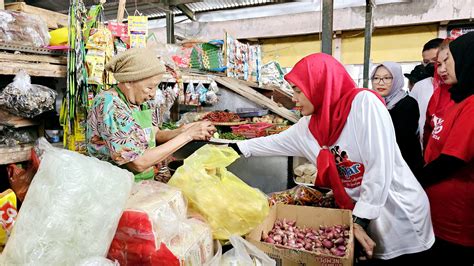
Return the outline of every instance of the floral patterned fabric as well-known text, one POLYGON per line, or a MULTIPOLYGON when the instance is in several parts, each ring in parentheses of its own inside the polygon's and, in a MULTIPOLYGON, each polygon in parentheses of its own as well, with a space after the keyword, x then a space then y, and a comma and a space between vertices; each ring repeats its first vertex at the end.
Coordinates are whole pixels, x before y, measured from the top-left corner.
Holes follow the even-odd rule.
MULTIPOLYGON (((101 160, 107 161, 119 165, 121 165, 132 161, 143 154, 148 147, 148 144, 144 130, 137 124, 132 115, 132 111, 138 111, 140 107, 132 105, 130 107, 122 100, 121 100, 116 91, 105 91, 95 97, 88 115, 87 126, 87 148, 89 155, 93 156, 101 160)), ((157 109, 152 102, 148 102, 149 107, 153 110, 153 126, 158 126, 159 122, 157 109)))

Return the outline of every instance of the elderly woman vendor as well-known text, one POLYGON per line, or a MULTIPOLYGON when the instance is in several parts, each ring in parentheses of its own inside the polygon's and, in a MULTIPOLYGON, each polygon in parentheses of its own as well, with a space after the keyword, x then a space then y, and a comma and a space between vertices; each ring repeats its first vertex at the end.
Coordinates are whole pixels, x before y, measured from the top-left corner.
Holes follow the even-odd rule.
POLYGON ((210 122, 199 122, 186 125, 178 129, 169 131, 160 131, 157 126, 158 122, 157 108, 153 106, 152 101, 155 96, 157 88, 166 69, 151 50, 134 48, 122 53, 112 59, 106 66, 106 70, 111 71, 118 82, 112 89, 102 92, 95 97, 87 120, 88 125, 87 134, 88 143, 87 148, 90 155, 126 168, 135 173, 135 181, 154 178, 153 166, 155 165, 192 140, 207 140, 216 130, 210 122))

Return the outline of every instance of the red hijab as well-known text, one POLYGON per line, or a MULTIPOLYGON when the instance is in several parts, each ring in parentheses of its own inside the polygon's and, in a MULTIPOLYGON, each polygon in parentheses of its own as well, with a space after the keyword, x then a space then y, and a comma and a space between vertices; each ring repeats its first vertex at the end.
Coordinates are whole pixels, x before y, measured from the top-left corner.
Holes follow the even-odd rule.
MULTIPOLYGON (((315 184, 319 186, 332 188, 337 205, 341 208, 346 209, 354 209, 354 203, 345 190, 342 184, 339 174, 337 170, 334 156, 330 151, 329 147, 335 144, 339 137, 345 125, 348 116, 350 112, 353 98, 364 89, 357 89, 355 83, 345 69, 344 66, 331 56, 323 53, 316 53, 308 56, 299 61, 289 73, 285 77, 286 80, 299 88, 310 101, 315 108, 310 120, 309 129, 312 134, 322 148, 317 158, 316 164, 318 172, 315 184)), ((383 101, 378 95, 374 93, 376 95, 383 101)))

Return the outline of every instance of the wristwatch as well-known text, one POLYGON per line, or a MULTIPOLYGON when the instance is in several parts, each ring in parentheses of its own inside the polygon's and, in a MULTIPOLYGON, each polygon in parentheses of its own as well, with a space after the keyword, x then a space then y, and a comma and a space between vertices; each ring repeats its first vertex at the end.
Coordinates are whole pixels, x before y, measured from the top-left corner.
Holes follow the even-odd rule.
POLYGON ((352 218, 353 216, 353 223, 357 223, 359 225, 365 230, 366 230, 370 222, 370 220, 369 219, 361 218, 358 217, 353 215, 352 218))

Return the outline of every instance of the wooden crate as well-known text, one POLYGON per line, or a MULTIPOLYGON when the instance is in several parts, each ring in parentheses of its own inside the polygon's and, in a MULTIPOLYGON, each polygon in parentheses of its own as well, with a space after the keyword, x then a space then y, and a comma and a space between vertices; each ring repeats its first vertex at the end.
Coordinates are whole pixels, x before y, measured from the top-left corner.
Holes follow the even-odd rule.
POLYGON ((49 29, 56 29, 62 27, 68 27, 68 16, 64 14, 40 8, 28 5, 23 2, 17 2, 5 4, 5 9, 12 11, 20 11, 26 13, 40 15, 47 24, 49 29))

